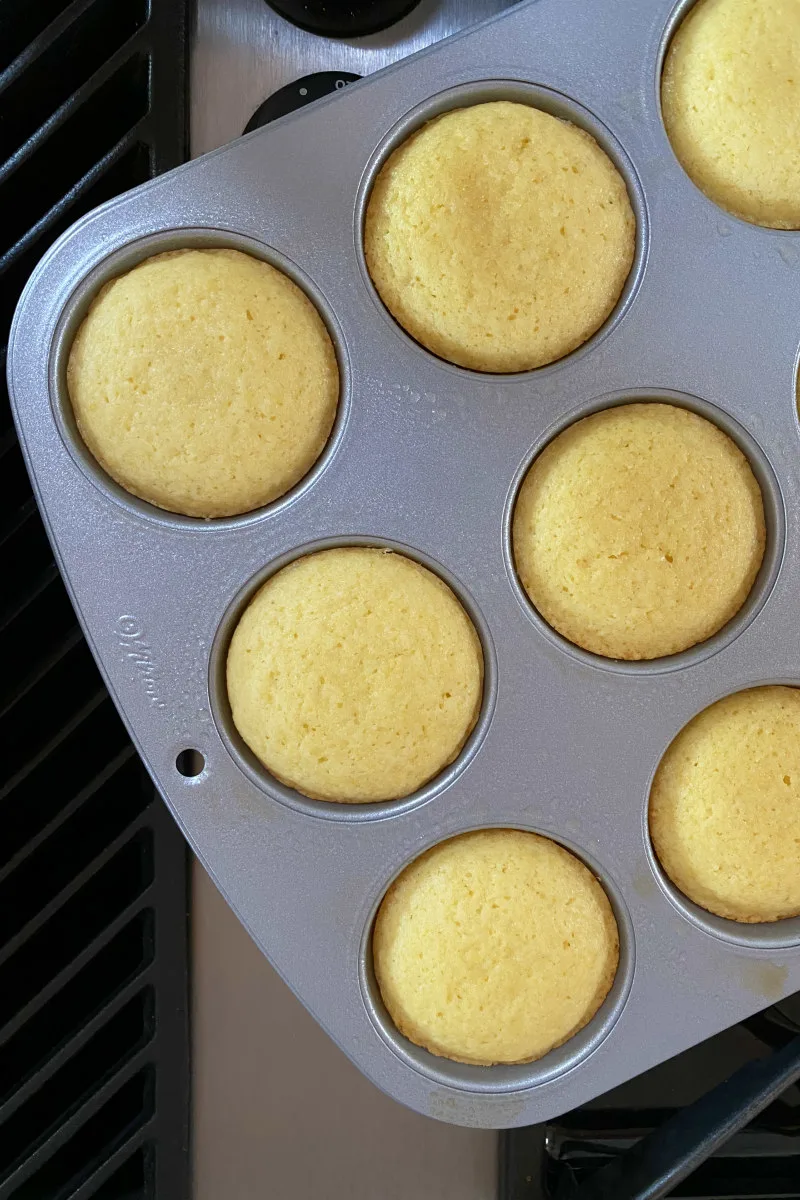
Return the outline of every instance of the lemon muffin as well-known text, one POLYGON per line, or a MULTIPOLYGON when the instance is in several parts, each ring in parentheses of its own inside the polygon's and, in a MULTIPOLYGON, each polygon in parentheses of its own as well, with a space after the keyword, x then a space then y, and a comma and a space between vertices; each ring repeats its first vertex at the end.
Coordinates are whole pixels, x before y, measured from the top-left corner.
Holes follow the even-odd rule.
POLYGON ((603 324, 618 300, 634 259, 635 221, 624 181, 611 160, 586 131, 526 104, 498 101, 452 111, 429 122, 391 154, 377 176, 368 204, 364 234, 365 255, 371 277, 388 310, 417 341, 441 357, 464 367, 491 372, 517 372, 541 366, 572 352, 603 324))
POLYGON ((662 82, 662 108, 666 130, 677 156, 692 180, 716 203, 745 220, 763 226, 784 229, 800 229, 800 0, 698 0, 679 28, 667 53, 662 82))
POLYGON ((125 489, 161 508, 197 517, 221 517, 249 511, 280 497, 308 472, 328 440, 336 412, 339 392, 338 366, 330 337, 315 307, 293 281, 266 263, 238 251, 226 249, 187 249, 154 256, 106 285, 97 296, 75 338, 67 368, 68 391, 81 437, 103 468, 125 489))
POLYGON ((618 964, 619 942, 615 918, 603 888, 581 861, 556 843, 531 833, 507 829, 488 829, 461 835, 434 847, 407 867, 387 892, 377 915, 373 937, 374 972, 386 1007, 401 1034, 437 1055, 477 1065, 534 1061, 569 1039, 594 1016, 612 985, 618 964))
POLYGON ((666 873, 683 893, 708 911, 739 922, 771 922, 800 914, 800 691, 791 687, 767 686, 742 691, 717 702, 694 718, 670 745, 655 775, 650 798, 649 821, 653 847, 666 873))
POLYGON ((482 698, 483 658, 480 642, 471 620, 449 587, 430 571, 402 555, 375 548, 347 547, 318 552, 293 562, 268 580, 247 607, 233 635, 227 659, 227 685, 233 721, 246 743, 274 776, 307 796, 325 801, 362 803, 398 799, 415 791, 456 758, 477 720, 482 698))
POLYGON ((712 423, 687 410, 663 403, 634 403, 601 411, 572 425, 553 440, 534 461, 522 484, 513 517, 513 551, 520 580, 535 607, 552 627, 575 644, 597 654, 617 659, 644 660, 677 653, 712 636, 736 614, 748 596, 759 569, 765 549, 765 523, 761 490, 746 459, 732 440, 712 423))

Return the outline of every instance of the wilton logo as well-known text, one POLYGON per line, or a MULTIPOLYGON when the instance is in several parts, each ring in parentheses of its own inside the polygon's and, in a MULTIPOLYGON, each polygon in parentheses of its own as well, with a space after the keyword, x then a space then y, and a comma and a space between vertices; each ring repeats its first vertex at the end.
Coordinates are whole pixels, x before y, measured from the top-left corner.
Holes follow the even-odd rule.
POLYGON ((131 615, 121 615, 117 621, 118 641, 123 653, 123 660, 132 662, 142 680, 151 704, 154 708, 164 709, 167 704, 158 696, 158 672, 153 659, 152 649, 144 639, 139 621, 131 615))

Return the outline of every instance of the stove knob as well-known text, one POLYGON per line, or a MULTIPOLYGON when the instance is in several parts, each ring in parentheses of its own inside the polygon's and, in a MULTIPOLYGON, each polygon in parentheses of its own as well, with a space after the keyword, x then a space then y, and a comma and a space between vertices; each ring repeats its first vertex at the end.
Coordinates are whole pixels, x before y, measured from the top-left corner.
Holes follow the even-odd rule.
POLYGON ((379 31, 398 21, 415 7, 420 0, 269 0, 270 6, 297 26, 323 36, 345 38, 362 36, 379 31))
POLYGON ((349 84, 361 78, 358 74, 340 71, 315 72, 282 87, 263 102, 253 115, 245 128, 244 133, 249 133, 320 98, 342 90, 349 84))

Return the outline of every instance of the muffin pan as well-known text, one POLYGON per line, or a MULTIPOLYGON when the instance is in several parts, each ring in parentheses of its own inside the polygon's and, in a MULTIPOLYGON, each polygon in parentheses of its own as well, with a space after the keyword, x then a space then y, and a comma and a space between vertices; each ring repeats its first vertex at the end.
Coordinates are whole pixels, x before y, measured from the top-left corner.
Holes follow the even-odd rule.
POLYGON ((800 234, 760 229, 729 216, 694 188, 673 155, 659 115, 659 74, 669 35, 689 5, 667 0, 536 0, 114 200, 73 226, 39 264, 20 302, 8 347, 11 396, 24 452, 66 582, 102 672, 149 770, 200 858, 261 948, 323 1026, 376 1085, 420 1112, 463 1125, 505 1127, 538 1122, 585 1101, 800 988, 800 919, 747 927, 709 915, 677 893, 654 858, 647 831, 647 791, 669 742, 696 712, 730 692, 761 683, 800 684, 796 597, 800 591, 800 439, 795 402, 800 234), (626 178, 638 225, 637 255, 625 292, 605 327, 570 357, 534 372, 509 377, 474 373, 439 361, 401 332, 379 301, 364 268, 360 225, 371 179, 391 147, 424 120, 451 107, 495 98, 523 99, 584 125, 610 154, 626 178), (78 438, 65 390, 65 361, 77 326, 100 284, 158 250, 197 245, 234 246, 285 269, 315 301, 334 339, 343 382, 340 410, 329 445, 309 476, 278 502, 245 516, 207 522, 162 512, 128 495, 104 475, 78 438), (241 607, 268 574, 309 549, 344 544, 394 546, 438 572, 461 598, 482 638, 486 664, 485 702, 477 725, 457 762, 421 791, 397 803, 349 806, 312 802, 273 781, 242 744, 230 722, 223 680, 225 648, 241 607), (579 651, 543 625, 519 586, 510 554, 509 529, 514 496, 531 457, 569 422, 609 404, 651 397, 685 405, 717 421, 747 453, 764 492, 768 542, 762 571, 742 612, 710 641, 669 659, 622 664, 579 651), (371 970, 369 928, 386 886, 413 857, 444 838, 482 826, 512 826, 549 835, 583 858, 606 887, 619 924, 622 956, 613 988, 593 1022, 563 1046, 532 1065, 480 1068, 433 1057, 398 1035, 382 1006, 371 970))

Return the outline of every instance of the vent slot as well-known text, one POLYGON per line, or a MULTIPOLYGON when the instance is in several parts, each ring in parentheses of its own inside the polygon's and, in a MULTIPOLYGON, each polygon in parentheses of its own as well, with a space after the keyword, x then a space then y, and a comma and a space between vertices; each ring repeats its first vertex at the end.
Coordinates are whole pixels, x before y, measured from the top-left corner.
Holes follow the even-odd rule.
POLYGON ((39 571, 26 579, 28 595, 15 597, 14 607, 6 618, 0 614, 0 650, 5 669, 16 679, 23 678, 30 665, 30 647, 37 646, 37 653, 49 658, 70 635, 75 626, 75 616, 60 580, 53 560, 42 563, 39 571))
POLYGON ((87 713, 82 721, 15 784, 12 802, 3 803, 0 792, 0 819, 3 823, 4 836, 0 845, 0 867, 9 861, 27 844, 38 835, 45 833, 51 822, 68 814, 74 797, 85 796, 104 783, 107 776, 134 755, 121 722, 111 702, 107 698, 87 713))
POLYGON ((0 1178, 7 1177, 14 1166, 24 1160, 57 1126, 66 1122, 92 1094, 96 1092, 152 1038, 154 1033, 154 999, 152 988, 146 988, 106 1022, 85 1044, 0 1126, 0 1178))
POLYGON ((152 176, 152 150, 144 141, 137 141, 129 150, 111 162, 99 165, 91 171, 90 178, 60 200, 50 212, 45 229, 36 230, 8 256, 5 262, 0 257, 0 332, 0 343, 4 339, 11 320, 18 296, 25 282, 45 249, 79 217, 122 192, 144 182, 152 176))
POLYGON ((5 742, 4 764, 10 775, 15 774, 27 759, 33 757, 42 746, 54 738, 76 708, 81 708, 97 694, 101 686, 91 654, 76 628, 44 661, 35 663, 18 685, 16 695, 8 692, 0 704, 0 714, 5 742))
POLYGON ((78 92, 146 22, 148 4, 146 0, 120 5, 118 0, 99 0, 78 17, 45 49, 35 58, 35 70, 19 71, 7 84, 1 103, 10 116, 0 126, 0 160, 11 157, 45 122, 58 123, 64 116, 57 111, 72 97, 75 105, 78 92))
POLYGON ((153 831, 147 828, 141 830, 89 880, 34 934, 0 966, 0 1024, 7 1022, 44 987, 46 983, 72 962, 95 938, 136 900, 153 881, 153 831))
POLYGON ((92 1195, 92 1200, 150 1200, 154 1195, 154 1148, 150 1145, 142 1148, 124 1162, 122 1166, 103 1184, 92 1195))
MULTIPOLYGON (((126 1083, 64 1144, 32 1175, 13 1192, 13 1200, 64 1200, 152 1116, 155 1110, 155 1069, 150 1063, 126 1083)), ((114 1200, 123 1200, 118 1193, 114 1200)))
POLYGON ((0 1047, 0 1080, 4 1081, 4 1090, 0 1096, 0 1105, 20 1087, 44 1064, 74 1037, 154 960, 154 916, 152 908, 139 914, 24 1024, 19 1031, 0 1047))
POLYGON ((49 542, 34 507, 30 507, 25 518, 9 535, 2 544, 2 561, 7 575, 3 589, 3 624, 28 600, 37 578, 53 566, 53 557, 49 542))
POLYGON ((146 114, 149 106, 149 73, 147 56, 141 53, 134 56, 55 129, 46 141, 17 165, 12 161, 0 175, 0 202, 5 218, 0 229, 0 261, 25 234, 59 205, 146 114))
POLYGON ((4 0, 2 12, 0 16, 0 71, 4 71, 22 51, 44 31, 50 23, 69 7, 73 0, 38 0, 34 3, 29 0, 4 0))
POLYGON ((139 764, 133 758, 123 770, 113 776, 46 840, 24 859, 21 864, 0 883, 0 945, 14 936, 118 838, 150 803, 150 797, 143 786, 139 764))
MULTIPOLYGON (((3 515, 0 525, 0 554, 4 553, 2 547, 5 540, 16 526, 20 518, 14 510, 14 503, 29 490, 28 478, 21 452, 11 425, 10 408, 4 403, 3 388, 0 384, 0 425, 5 424, 4 441, 0 448, 0 511, 3 515)), ((5 377, 5 358, 0 354, 0 376, 5 377)), ((30 502, 31 512, 36 510, 32 498, 30 502)))

